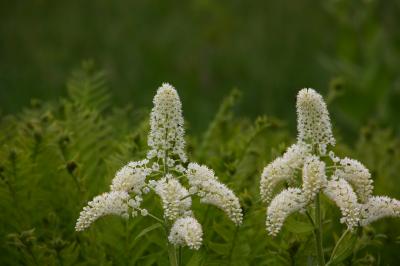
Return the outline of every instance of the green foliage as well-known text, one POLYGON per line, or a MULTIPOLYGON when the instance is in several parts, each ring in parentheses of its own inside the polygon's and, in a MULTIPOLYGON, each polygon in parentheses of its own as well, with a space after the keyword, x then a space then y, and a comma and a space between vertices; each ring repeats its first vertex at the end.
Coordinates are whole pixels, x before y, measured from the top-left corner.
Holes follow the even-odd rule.
MULTIPOLYGON (((130 108, 115 108, 110 101, 112 96, 105 82, 104 74, 93 70, 91 63, 87 62, 80 71, 74 73, 68 83, 68 95, 57 102, 32 102, 31 106, 15 115, 1 117, 0 126, 0 207, 0 265, 168 265, 164 228, 147 217, 139 217, 126 221, 110 216, 101 219, 85 233, 74 232, 74 225, 81 209, 89 199, 105 190, 116 170, 130 160, 142 158, 146 149, 146 136, 148 132, 147 112, 130 108)), ((236 109, 240 94, 235 89, 223 102, 204 134, 188 140, 188 150, 198 163, 206 163, 215 170, 220 179, 239 195, 244 211, 244 224, 236 229, 223 213, 210 206, 199 208, 199 201, 193 202, 195 212, 204 229, 204 246, 197 252, 183 249, 182 259, 188 265, 316 265, 314 240, 312 228, 302 215, 294 215, 288 219, 281 234, 273 239, 267 235, 265 228, 265 208, 259 198, 258 184, 262 167, 284 151, 285 147, 293 141, 284 122, 272 117, 259 117, 253 120, 237 115, 236 109)), ((347 233, 342 239, 335 232, 343 231, 343 225, 338 223, 339 210, 325 207, 323 211, 324 243, 326 255, 333 253, 330 265, 395 265, 399 245, 400 225, 398 220, 383 220, 354 234, 347 233)), ((399 198, 400 140, 391 130, 382 128, 371 122, 361 130, 353 146, 341 145, 336 148, 337 155, 348 154, 358 158, 368 166, 375 178, 376 192, 399 198)), ((146 202, 152 213, 162 215, 159 204, 146 202)), ((330 206, 325 198, 321 206, 330 206)))

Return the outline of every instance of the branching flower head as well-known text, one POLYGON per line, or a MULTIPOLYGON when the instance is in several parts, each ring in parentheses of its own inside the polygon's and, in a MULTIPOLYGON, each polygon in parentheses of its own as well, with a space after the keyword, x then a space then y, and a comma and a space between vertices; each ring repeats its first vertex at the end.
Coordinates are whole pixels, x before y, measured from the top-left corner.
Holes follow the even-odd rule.
POLYGON ((385 197, 372 197, 373 186, 370 172, 365 166, 356 160, 348 158, 342 159, 336 156, 330 148, 336 144, 333 135, 328 110, 322 96, 312 89, 301 89, 297 97, 297 116, 298 142, 290 147, 282 156, 277 158, 264 168, 260 182, 261 199, 266 203, 270 203, 267 209, 267 230, 272 235, 276 235, 280 230, 287 216, 294 212, 307 208, 310 203, 317 199, 318 193, 323 193, 340 208, 342 215, 341 222, 346 224, 348 228, 352 229, 360 225, 365 225, 378 219, 389 216, 400 216, 399 201, 385 197), (273 198, 273 194, 279 184, 285 182, 289 187, 273 198))
POLYGON ((201 246, 202 238, 202 231, 201 226, 194 217, 191 209, 192 201, 192 196, 198 195, 202 203, 212 204, 223 210, 236 225, 240 225, 242 221, 242 211, 240 207, 239 200, 230 189, 220 182, 211 169, 191 163, 188 168, 184 167, 186 160, 182 108, 180 100, 176 91, 171 85, 164 83, 158 90, 154 98, 154 107, 151 112, 150 123, 150 132, 148 138, 149 149, 146 159, 129 163, 117 172, 110 187, 111 192, 105 193, 94 198, 82 211, 76 225, 76 230, 81 231, 87 228, 96 220, 102 216, 113 214, 122 216, 126 218, 141 215, 148 215, 159 222, 163 220, 158 218, 141 207, 142 195, 151 191, 160 197, 164 213, 164 225, 171 228, 168 239, 174 245, 187 246, 192 249, 197 249, 201 246), (181 182, 182 178, 187 178, 190 188, 186 189, 181 182))

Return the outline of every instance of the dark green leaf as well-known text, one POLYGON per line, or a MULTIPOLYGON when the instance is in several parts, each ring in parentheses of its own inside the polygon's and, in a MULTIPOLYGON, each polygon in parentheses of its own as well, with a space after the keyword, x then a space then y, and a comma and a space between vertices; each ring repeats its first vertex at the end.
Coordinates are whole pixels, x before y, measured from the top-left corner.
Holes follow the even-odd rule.
POLYGON ((154 224, 144 229, 138 234, 134 240, 135 241, 137 240, 148 233, 158 228, 162 227, 162 224, 161 223, 158 223, 154 224))

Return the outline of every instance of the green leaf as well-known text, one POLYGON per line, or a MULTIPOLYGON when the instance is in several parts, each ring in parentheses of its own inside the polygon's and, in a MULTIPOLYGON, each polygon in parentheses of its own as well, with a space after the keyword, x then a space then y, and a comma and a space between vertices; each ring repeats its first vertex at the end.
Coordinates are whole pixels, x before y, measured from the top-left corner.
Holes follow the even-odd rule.
POLYGON ((341 238, 338 241, 333 251, 330 259, 327 265, 336 265, 342 262, 343 261, 352 254, 357 241, 357 235, 354 233, 349 232, 351 231, 345 231, 341 238))
POLYGON ((221 255, 225 255, 229 253, 230 245, 226 244, 211 242, 208 243, 209 248, 213 250, 215 252, 221 255))
POLYGON ((293 233, 305 233, 312 232, 314 228, 313 227, 310 223, 298 221, 292 218, 290 218, 286 221, 285 226, 285 228, 289 231, 293 233))
POLYGON ((135 241, 137 240, 148 233, 158 228, 162 227, 162 224, 161 223, 158 223, 154 224, 144 229, 138 234, 134 240, 135 241))
POLYGON ((232 231, 228 229, 226 225, 221 224, 214 222, 213 224, 213 228, 217 234, 221 237, 227 242, 231 241, 233 237, 232 232, 232 231))
POLYGON ((192 256, 188 262, 187 265, 194 266, 202 265, 201 264, 203 259, 202 258, 201 252, 194 252, 192 256))

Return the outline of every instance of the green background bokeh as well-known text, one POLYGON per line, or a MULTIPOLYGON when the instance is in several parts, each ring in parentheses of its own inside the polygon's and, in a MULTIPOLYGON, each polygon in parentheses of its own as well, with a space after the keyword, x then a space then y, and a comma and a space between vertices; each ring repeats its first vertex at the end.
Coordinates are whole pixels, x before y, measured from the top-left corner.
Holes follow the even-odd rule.
POLYGON ((397 128, 396 117, 398 110, 396 103, 400 98, 399 60, 400 36, 398 29, 400 18, 400 1, 313 1, 309 0, 293 1, 163 1, 159 0, 143 1, 59 1, 35 0, 31 1, 1 1, 0 6, 0 109, 4 113, 14 113, 28 104, 31 98, 54 99, 66 94, 65 81, 73 68, 77 68, 82 60, 93 59, 99 68, 106 70, 116 105, 132 104, 150 108, 151 99, 157 87, 164 81, 172 83, 179 91, 183 100, 186 116, 195 131, 203 129, 216 110, 219 102, 234 86, 245 92, 240 111, 251 116, 265 114, 294 119, 293 105, 296 91, 303 87, 312 87, 326 94, 332 80, 338 82, 346 96, 339 99, 332 108, 336 113, 337 121, 349 134, 354 133, 370 118, 376 118, 397 128))

